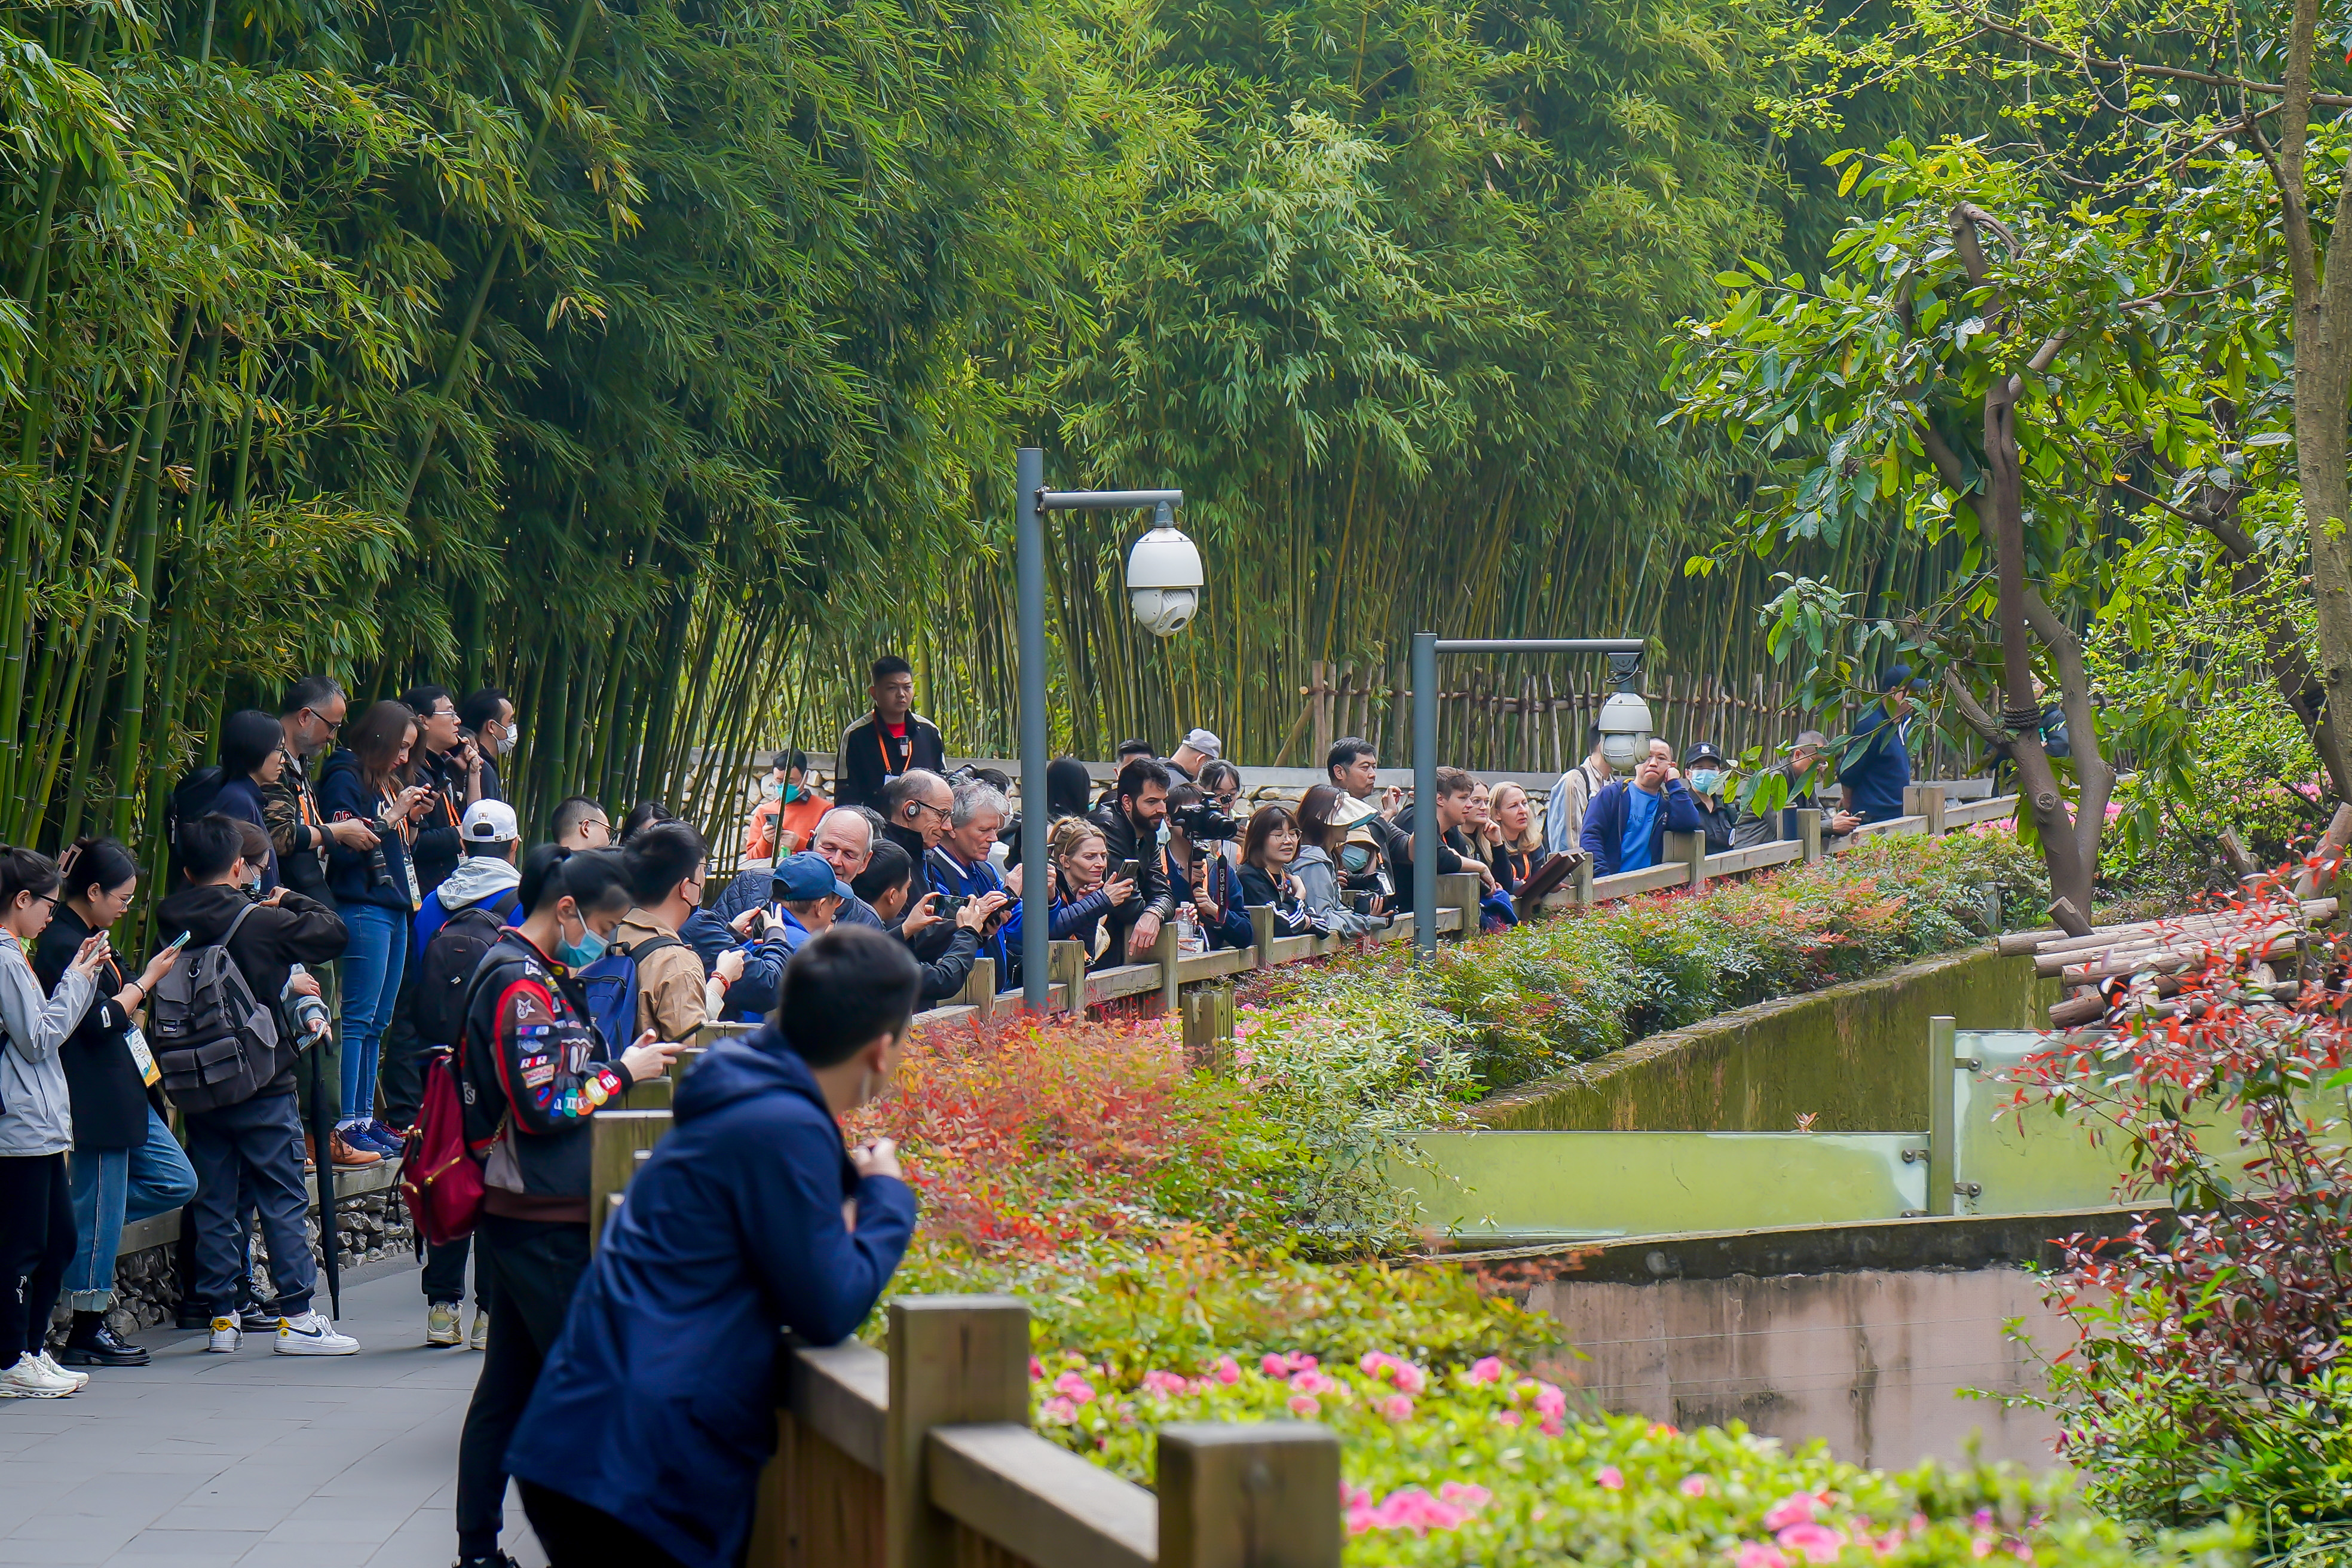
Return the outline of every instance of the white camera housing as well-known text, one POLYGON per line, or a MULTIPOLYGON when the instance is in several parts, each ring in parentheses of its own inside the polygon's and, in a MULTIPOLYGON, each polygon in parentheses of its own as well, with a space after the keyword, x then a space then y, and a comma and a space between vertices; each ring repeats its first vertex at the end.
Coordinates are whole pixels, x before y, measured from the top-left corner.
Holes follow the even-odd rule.
POLYGON ((1204 575, 1198 547, 1184 534, 1171 525, 1163 524, 1150 531, 1132 547, 1127 563, 1127 582, 1132 612, 1139 626, 1156 637, 1166 637, 1182 630, 1196 616, 1204 575))
POLYGON ((1602 755, 1613 769, 1628 769, 1645 757, 1652 736, 1652 717, 1645 702, 1638 694, 1620 689, 1606 700, 1598 718, 1602 755))

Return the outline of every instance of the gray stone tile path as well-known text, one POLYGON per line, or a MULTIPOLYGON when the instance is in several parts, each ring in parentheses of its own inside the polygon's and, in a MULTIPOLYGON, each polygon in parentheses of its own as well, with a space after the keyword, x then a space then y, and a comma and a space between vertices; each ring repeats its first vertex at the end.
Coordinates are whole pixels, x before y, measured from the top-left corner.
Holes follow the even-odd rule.
MULTIPOLYGON (((345 1283, 341 1326, 363 1345, 354 1357, 298 1358, 272 1354, 265 1336, 250 1335, 235 1356, 205 1353, 205 1336, 159 1330, 139 1336, 156 1354, 147 1368, 93 1371, 91 1385, 68 1400, 0 1401, 0 1564, 152 1564, 188 1568, 444 1568, 455 1557, 454 1479, 457 1438, 480 1359, 474 1352, 423 1346, 423 1305, 413 1267, 345 1283)), ((546 1568, 510 1492, 506 1546, 526 1568, 546 1568)))

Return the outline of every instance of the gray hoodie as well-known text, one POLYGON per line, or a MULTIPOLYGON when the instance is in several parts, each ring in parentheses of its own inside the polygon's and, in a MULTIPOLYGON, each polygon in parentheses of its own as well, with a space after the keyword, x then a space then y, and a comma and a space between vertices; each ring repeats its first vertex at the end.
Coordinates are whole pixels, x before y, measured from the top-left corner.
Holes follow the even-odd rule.
POLYGON ((0 931, 0 1029, 5 1029, 5 1043, 0 1043, 0 1157, 46 1155, 68 1152, 73 1142, 68 1092, 58 1049, 78 1026, 97 994, 92 978, 68 971, 47 997, 16 936, 0 931))
POLYGON ((1371 923, 1345 906, 1339 900, 1338 874, 1328 853, 1319 847, 1302 845, 1289 868, 1293 879, 1300 890, 1301 901, 1311 919, 1320 930, 1335 934, 1360 935, 1372 929, 1371 923))
POLYGON ((436 889, 444 910, 451 914, 481 902, 494 900, 508 889, 520 887, 520 868, 499 856, 466 856, 436 889))

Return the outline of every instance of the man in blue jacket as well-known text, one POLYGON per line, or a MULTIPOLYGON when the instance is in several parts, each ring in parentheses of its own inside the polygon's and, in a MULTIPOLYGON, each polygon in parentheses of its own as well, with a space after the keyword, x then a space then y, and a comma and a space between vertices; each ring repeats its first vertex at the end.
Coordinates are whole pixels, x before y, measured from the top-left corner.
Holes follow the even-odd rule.
POLYGON ((753 1521, 757 1479, 776 1447, 773 1377, 783 1330, 826 1345, 850 1336, 881 1297, 910 1239, 917 1208, 887 1139, 845 1152, 837 1118, 880 1091, 890 1077, 916 1002, 918 967, 903 942, 862 927, 839 927, 813 938, 787 966, 777 1016, 765 1031, 712 1047, 678 1089, 672 1131, 640 1167, 601 1245, 506 1458, 552 1568, 625 1563, 635 1568, 732 1568, 753 1521))
POLYGON ((1899 663, 1887 668, 1881 679, 1882 697, 1856 721, 1837 770, 1846 810, 1865 822, 1886 821, 1904 815, 1906 792, 1913 775, 1907 747, 1915 696, 1927 689, 1925 680, 1915 680, 1911 667, 1899 663))
POLYGON ((1653 739, 1646 757, 1635 766, 1630 778, 1608 783, 1593 798, 1585 816, 1580 837, 1581 847, 1593 862, 1596 877, 1643 869, 1660 862, 1665 832, 1700 832, 1703 826, 1690 793, 1673 765, 1671 747, 1663 740, 1653 739))

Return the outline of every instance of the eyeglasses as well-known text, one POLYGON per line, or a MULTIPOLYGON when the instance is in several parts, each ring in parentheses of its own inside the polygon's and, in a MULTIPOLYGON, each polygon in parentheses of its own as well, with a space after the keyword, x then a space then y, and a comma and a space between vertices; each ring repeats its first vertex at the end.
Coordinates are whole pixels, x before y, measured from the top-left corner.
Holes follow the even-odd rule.
POLYGON ((331 735, 338 733, 342 726, 342 721, 329 721, 315 709, 304 709, 305 712, 323 725, 331 735))
POLYGON ((908 803, 912 806, 921 810, 934 813, 944 819, 952 819, 952 807, 940 807, 923 801, 916 800, 908 803))

